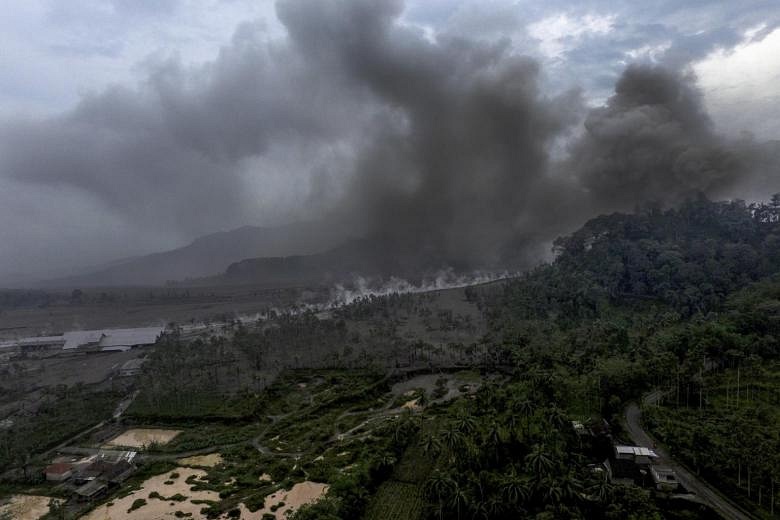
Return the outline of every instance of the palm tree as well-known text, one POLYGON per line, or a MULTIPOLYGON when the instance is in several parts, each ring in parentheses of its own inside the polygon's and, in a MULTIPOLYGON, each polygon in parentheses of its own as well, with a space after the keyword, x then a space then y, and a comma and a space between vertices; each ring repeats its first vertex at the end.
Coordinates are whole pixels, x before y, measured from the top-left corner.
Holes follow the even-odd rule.
POLYGON ((441 434, 441 439, 444 445, 447 447, 450 452, 451 458, 454 459, 454 454, 464 445, 465 441, 464 435, 460 431, 453 427, 444 430, 441 434))
POLYGON ((433 458, 437 458, 441 452, 442 446, 441 442, 436 436, 432 435, 427 435, 421 443, 421 445, 425 454, 433 458))
POLYGON ((455 421, 455 428, 460 432, 464 434, 469 435, 475 431, 477 426, 477 423, 473 416, 463 413, 458 416, 455 421))
POLYGON ((567 424, 568 420, 566 415, 557 405, 553 405, 550 409, 547 416, 548 420, 552 426, 560 430, 567 424))
POLYGON ((501 480, 500 487, 502 495, 507 502, 513 505, 517 505, 522 502, 524 502, 528 499, 530 492, 527 481, 519 475, 514 467, 512 467, 507 475, 504 476, 501 480))
POLYGON ((567 501, 575 501, 581 499, 582 483, 578 477, 571 471, 563 475, 559 481, 559 485, 564 499, 567 501))
POLYGON ((519 412, 524 415, 525 421, 526 437, 530 436, 529 435, 530 429, 530 420, 531 416, 535 413, 536 407, 535 403, 529 399, 525 399, 519 403, 517 407, 519 412))
POLYGON ((449 477, 436 469, 427 482, 425 486, 428 494, 434 496, 438 503, 438 511, 440 520, 443 519, 445 498, 450 494, 450 490, 455 486, 455 482, 449 477))
POLYGON ((455 508, 457 517, 458 520, 461 518, 461 509, 468 506, 470 504, 470 500, 468 495, 465 489, 464 489, 456 482, 454 486, 449 489, 451 493, 449 502, 452 507, 455 508))
POLYGON ((543 489, 542 495, 546 503, 555 506, 559 505, 562 501, 564 497, 564 493, 559 481, 551 477, 547 477, 542 480, 541 490, 543 489))
POLYGON ((544 446, 537 444, 533 446, 531 453, 530 452, 525 458, 526 463, 536 475, 540 477, 549 474, 555 465, 553 460, 544 446))
POLYGON ((605 475, 600 477, 593 483, 589 486, 588 490, 590 494, 590 499, 602 503, 606 503, 610 500, 612 492, 612 487, 605 475))
POLYGON ((499 459, 499 450, 501 446, 502 442, 502 435, 501 430, 497 423, 493 422, 486 435, 485 444, 493 448, 493 453, 496 463, 499 459))

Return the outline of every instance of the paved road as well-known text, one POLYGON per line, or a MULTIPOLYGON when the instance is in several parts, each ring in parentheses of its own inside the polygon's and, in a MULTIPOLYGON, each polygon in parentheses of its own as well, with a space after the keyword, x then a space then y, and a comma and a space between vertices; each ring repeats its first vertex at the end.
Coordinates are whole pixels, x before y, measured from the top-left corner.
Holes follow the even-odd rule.
MULTIPOLYGON (((727 520, 753 520, 755 517, 746 512, 723 496, 717 490, 694 475, 672 459, 664 449, 656 446, 652 438, 641 426, 641 410, 635 403, 631 403, 625 410, 625 424, 629 435, 636 445, 651 448, 659 455, 658 463, 673 468, 677 475, 679 482, 689 491, 696 494, 710 507, 727 520)), ((658 399, 658 393, 652 393, 645 398, 645 403, 651 403, 658 399)))

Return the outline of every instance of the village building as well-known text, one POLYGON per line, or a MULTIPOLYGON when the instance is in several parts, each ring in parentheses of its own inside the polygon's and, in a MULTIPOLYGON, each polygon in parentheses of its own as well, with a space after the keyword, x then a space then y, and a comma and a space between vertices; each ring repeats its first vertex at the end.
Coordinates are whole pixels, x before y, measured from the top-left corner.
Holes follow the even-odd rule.
POLYGON ((65 343, 62 349, 67 350, 106 351, 125 351, 135 347, 153 345, 165 331, 163 326, 157 327, 147 327, 123 329, 113 329, 74 331, 64 333, 65 343))
POLYGON ((127 479, 137 468, 133 462, 137 453, 133 451, 101 450, 95 457, 93 461, 77 471, 73 477, 74 481, 77 485, 82 485, 97 480, 110 484, 119 484, 127 479))
POLYGON ((615 445, 611 456, 604 463, 609 480, 614 483, 627 484, 633 484, 642 486, 649 485, 650 473, 650 468, 653 461, 659 457, 654 450, 645 447, 621 445, 615 445))
POLYGON ((48 466, 44 469, 44 474, 47 481, 58 482, 62 482, 70 478, 73 474, 73 467, 71 464, 63 463, 55 463, 48 466))
POLYGON ((92 480, 79 487, 75 490, 75 494, 80 501, 92 501, 102 496, 107 490, 107 484, 100 480, 92 480))
POLYGON ((677 490, 680 486, 676 473, 672 468, 666 466, 654 465, 650 467, 650 473, 655 487, 658 491, 673 492, 677 490))

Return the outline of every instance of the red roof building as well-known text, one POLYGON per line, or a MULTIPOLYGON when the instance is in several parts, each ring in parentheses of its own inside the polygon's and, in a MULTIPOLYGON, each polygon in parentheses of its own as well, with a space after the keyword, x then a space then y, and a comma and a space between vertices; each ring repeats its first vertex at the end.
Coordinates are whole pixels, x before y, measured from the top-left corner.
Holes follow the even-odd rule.
POLYGON ((44 473, 47 481, 53 481, 60 482, 66 480, 71 477, 73 471, 73 467, 71 464, 63 463, 55 463, 45 467, 44 473))

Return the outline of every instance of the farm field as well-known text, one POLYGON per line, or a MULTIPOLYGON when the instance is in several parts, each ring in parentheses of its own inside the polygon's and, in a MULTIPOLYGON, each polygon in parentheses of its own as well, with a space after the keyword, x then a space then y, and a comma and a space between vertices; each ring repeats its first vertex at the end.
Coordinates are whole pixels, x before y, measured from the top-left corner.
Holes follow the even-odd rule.
POLYGON ((397 481, 391 481, 380 486, 373 498, 371 504, 366 513, 365 520, 419 520, 423 518, 424 492, 419 484, 406 483, 397 481))
POLYGON ((126 431, 106 443, 106 447, 123 447, 144 449, 154 445, 163 445, 167 444, 177 436, 181 432, 178 430, 172 430, 145 428, 134 428, 126 431))
POLYGON ((126 446, 140 435, 143 441, 178 432, 168 444, 156 443, 141 456, 150 464, 170 464, 167 469, 129 486, 130 495, 120 489, 107 496, 86 518, 90 520, 102 520, 106 515, 113 520, 133 520, 156 514, 190 513, 192 518, 216 518, 240 511, 243 519, 264 519, 263 514, 285 519, 288 510, 305 515, 308 507, 325 507, 344 493, 365 489, 379 493, 373 501, 391 498, 402 491, 417 488, 403 514, 413 518, 421 513, 424 498, 422 488, 433 464, 420 450, 413 417, 424 417, 429 406, 440 410, 473 393, 483 379, 477 372, 440 373, 434 380, 425 375, 406 375, 385 376, 369 371, 328 369, 316 370, 286 370, 262 393, 258 413, 266 414, 263 421, 247 424, 246 436, 236 436, 236 427, 221 426, 218 420, 188 424, 172 417, 169 426, 158 417, 153 429, 137 423, 123 433, 115 443, 126 446), (414 393, 420 405, 411 410, 402 405, 414 393), (181 495, 172 501, 160 500, 157 496, 181 495), (207 453, 192 454, 192 446, 207 453), (331 496, 331 489, 338 489, 339 495, 331 496), (449 394, 448 386, 455 388, 455 394, 449 394), (420 459, 430 462, 420 467, 420 459), (411 478, 416 484, 408 486, 411 478))
POLYGON ((205 455, 198 455, 182 458, 177 460, 178 463, 185 466, 204 467, 213 467, 222 463, 224 458, 218 453, 212 453, 205 455))

